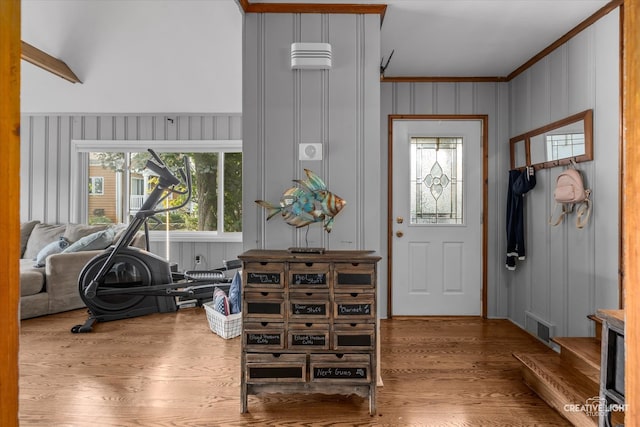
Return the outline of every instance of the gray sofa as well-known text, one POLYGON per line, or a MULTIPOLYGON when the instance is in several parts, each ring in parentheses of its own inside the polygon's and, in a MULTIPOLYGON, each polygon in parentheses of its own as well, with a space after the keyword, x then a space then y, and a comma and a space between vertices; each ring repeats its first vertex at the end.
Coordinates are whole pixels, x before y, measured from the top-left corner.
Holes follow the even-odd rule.
MULTIPOLYGON (((88 261, 115 242, 125 226, 92 226, 77 224, 58 225, 42 224, 37 221, 21 223, 20 293, 20 319, 26 319, 85 307, 78 290, 78 278, 81 271, 88 261)), ((144 248, 144 233, 138 233, 132 245, 144 248)))

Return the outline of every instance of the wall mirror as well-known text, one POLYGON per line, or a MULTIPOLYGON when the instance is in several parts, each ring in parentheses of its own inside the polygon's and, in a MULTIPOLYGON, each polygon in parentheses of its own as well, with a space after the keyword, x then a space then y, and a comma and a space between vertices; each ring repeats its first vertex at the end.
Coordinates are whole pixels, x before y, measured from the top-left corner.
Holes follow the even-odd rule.
POLYGON ((581 162, 593 160, 593 110, 587 110, 510 139, 511 159, 511 169, 518 169, 529 165, 537 169, 566 165, 572 161, 581 162), (524 155, 520 152, 524 151, 524 155))
POLYGON ((528 143, 525 139, 521 139, 517 140, 510 140, 511 156, 511 168, 516 169, 524 167, 531 162, 527 158, 527 154, 529 151, 526 147, 528 143))

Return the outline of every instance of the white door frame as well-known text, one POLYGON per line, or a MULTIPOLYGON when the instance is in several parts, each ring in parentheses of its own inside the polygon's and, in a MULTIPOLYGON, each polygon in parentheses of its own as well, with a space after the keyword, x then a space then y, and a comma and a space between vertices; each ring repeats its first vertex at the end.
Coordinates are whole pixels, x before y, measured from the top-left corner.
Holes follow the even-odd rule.
POLYGON ((392 307, 392 265, 393 257, 392 248, 393 208, 392 204, 393 198, 393 120, 447 120, 451 121, 458 120, 477 120, 482 122, 482 180, 483 184, 482 205, 483 218, 482 225, 482 259, 481 263, 482 273, 481 297, 482 301, 482 317, 487 318, 487 263, 488 219, 488 115, 388 115, 388 162, 387 166, 388 174, 387 215, 387 318, 393 318, 392 307))

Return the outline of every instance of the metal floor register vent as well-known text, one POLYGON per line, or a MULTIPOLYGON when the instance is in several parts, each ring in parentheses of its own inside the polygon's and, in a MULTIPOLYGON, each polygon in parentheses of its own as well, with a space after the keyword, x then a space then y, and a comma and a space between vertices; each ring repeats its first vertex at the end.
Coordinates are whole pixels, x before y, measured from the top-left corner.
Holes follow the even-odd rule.
POLYGON ((555 325, 552 324, 542 319, 536 315, 530 312, 526 311, 525 314, 525 326, 526 330, 548 345, 551 345, 551 339, 555 334, 555 325))

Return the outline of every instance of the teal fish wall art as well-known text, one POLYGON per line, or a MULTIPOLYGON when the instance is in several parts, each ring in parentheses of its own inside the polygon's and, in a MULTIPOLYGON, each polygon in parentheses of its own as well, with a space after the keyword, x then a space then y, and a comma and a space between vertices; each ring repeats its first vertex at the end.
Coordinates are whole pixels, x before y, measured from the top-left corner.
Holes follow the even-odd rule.
POLYGON ((267 221, 279 213, 287 224, 299 228, 318 222, 323 222, 323 227, 326 232, 330 233, 333 225, 335 216, 341 211, 346 204, 344 199, 327 190, 326 185, 322 179, 309 169, 305 169, 307 179, 292 181, 300 185, 292 187, 284 191, 279 203, 272 203, 261 200, 254 201, 268 211, 267 221))

